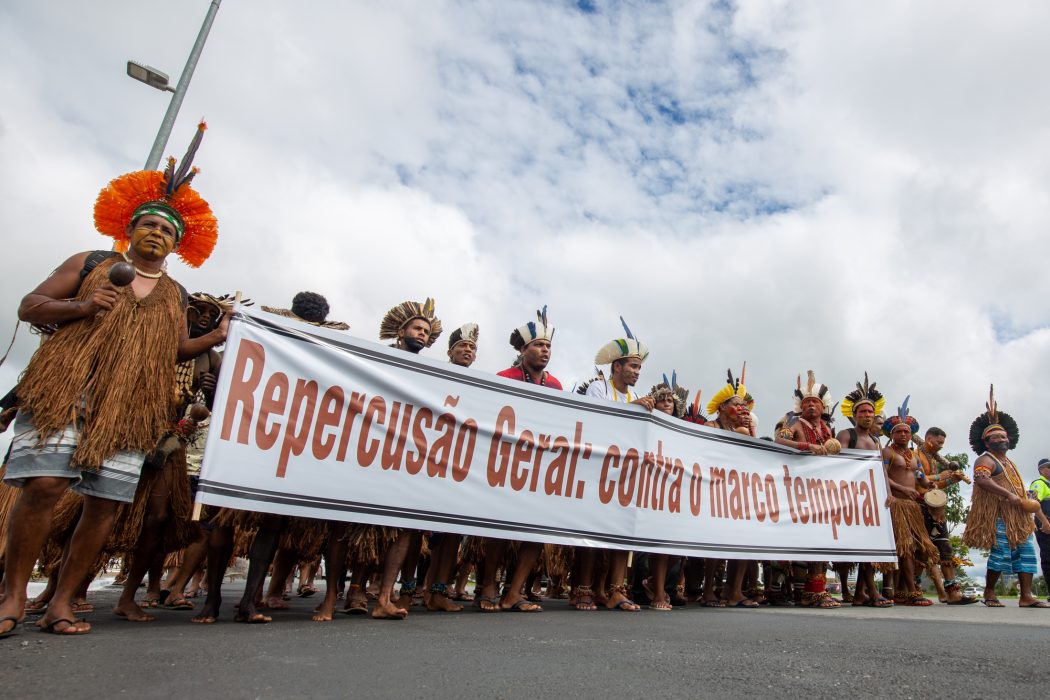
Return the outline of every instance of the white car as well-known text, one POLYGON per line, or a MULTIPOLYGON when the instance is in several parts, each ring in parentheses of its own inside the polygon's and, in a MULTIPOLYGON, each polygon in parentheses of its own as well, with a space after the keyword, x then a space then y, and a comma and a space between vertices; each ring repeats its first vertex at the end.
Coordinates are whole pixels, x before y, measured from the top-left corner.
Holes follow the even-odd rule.
POLYGON ((982 594, 979 588, 970 586, 964 589, 962 594, 966 597, 978 597, 982 594))

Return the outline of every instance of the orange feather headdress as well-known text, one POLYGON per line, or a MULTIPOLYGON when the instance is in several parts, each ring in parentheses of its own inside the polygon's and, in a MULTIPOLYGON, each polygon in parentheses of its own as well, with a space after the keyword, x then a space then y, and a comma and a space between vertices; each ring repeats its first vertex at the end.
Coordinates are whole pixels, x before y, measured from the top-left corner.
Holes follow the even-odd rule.
POLYGON ((188 266, 198 267, 210 256, 218 237, 217 220, 208 204, 189 184, 199 169, 190 166, 207 125, 202 120, 178 169, 174 158, 169 158, 165 171, 139 171, 126 174, 111 181, 100 193, 96 201, 94 215, 96 229, 101 233, 114 239, 116 251, 126 251, 130 245, 128 229, 133 220, 147 213, 155 213, 171 220, 179 235, 175 252, 188 266))

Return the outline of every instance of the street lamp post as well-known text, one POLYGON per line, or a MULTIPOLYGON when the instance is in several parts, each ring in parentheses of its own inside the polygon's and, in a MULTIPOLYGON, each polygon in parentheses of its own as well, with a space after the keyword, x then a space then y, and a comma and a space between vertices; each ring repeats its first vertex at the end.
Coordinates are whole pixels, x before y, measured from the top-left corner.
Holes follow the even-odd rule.
POLYGON ((157 170, 161 158, 205 42, 208 36, 215 16, 222 0, 212 0, 211 4, 176 87, 172 89, 168 83, 168 76, 157 69, 131 61, 127 62, 127 75, 157 89, 174 93, 172 97, 158 132, 145 165, 145 170, 157 170))

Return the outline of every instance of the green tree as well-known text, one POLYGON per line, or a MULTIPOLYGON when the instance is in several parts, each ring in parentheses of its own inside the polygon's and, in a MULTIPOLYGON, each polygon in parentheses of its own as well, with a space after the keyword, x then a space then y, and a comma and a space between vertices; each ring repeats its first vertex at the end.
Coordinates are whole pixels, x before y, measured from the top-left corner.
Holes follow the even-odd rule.
MULTIPOLYGON (((953 483, 945 489, 948 499, 946 506, 946 520, 950 534, 949 539, 954 557, 959 561, 964 563, 970 563, 968 556, 969 548, 962 541, 961 535, 954 534, 960 525, 964 524, 969 514, 969 505, 963 497, 959 483, 953 483)), ((955 464, 957 469, 966 472, 969 468, 969 457, 966 453, 944 454, 945 459, 955 464)), ((965 567, 961 563, 957 568, 957 576, 966 576, 965 567)))

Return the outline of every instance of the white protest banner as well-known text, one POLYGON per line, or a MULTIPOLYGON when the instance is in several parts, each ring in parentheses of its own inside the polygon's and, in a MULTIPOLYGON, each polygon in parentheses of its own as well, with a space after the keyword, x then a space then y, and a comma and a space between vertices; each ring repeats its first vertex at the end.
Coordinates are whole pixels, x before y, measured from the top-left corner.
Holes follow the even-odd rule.
POLYGON ((770 442, 699 426, 637 407, 606 402, 458 367, 240 306, 231 324, 206 448, 198 498, 204 504, 290 515, 534 541, 725 558, 827 561, 896 561, 880 456, 848 450, 832 458, 801 454, 770 442))

